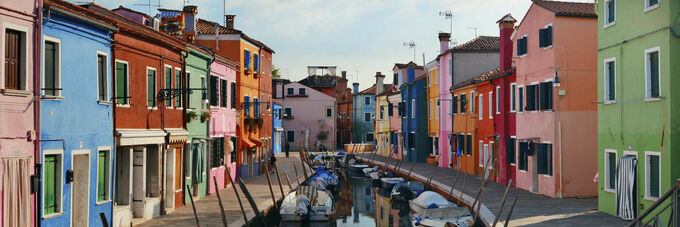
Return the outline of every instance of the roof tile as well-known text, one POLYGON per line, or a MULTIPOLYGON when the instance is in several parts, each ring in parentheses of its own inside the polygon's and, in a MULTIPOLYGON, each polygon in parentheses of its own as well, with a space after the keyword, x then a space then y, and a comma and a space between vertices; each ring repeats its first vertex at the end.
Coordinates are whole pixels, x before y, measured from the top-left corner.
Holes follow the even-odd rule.
POLYGON ((565 16, 588 17, 597 17, 594 8, 594 3, 576 2, 546 1, 548 0, 533 0, 533 3, 553 12, 558 16, 565 16))

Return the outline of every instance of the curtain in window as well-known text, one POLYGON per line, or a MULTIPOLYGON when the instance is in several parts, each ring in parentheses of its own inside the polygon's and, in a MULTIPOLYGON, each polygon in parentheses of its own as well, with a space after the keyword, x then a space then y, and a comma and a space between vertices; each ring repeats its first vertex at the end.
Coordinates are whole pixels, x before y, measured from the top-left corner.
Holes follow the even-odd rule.
POLYGON ((616 190, 616 215, 625 220, 633 220, 637 215, 637 210, 636 206, 637 202, 637 181, 636 183, 637 175, 637 160, 635 156, 624 156, 618 160, 617 167, 617 174, 618 176, 616 190))
POLYGON ((3 199, 2 201, 3 209, 2 207, 3 219, 2 226, 30 226, 31 222, 30 180, 30 159, 26 158, 22 159, 14 158, 2 159, 2 185, 3 191, 2 195, 3 199))

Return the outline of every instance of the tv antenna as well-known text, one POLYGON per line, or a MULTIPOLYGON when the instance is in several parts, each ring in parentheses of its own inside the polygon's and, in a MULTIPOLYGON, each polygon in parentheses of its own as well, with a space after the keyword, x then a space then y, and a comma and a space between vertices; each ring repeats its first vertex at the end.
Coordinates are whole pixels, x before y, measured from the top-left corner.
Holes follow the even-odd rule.
POLYGON ((409 42, 404 42, 403 45, 404 46, 408 47, 409 49, 413 49, 413 57, 415 63, 416 59, 416 45, 414 41, 407 41, 409 42))
POLYGON ((468 26, 468 28, 474 30, 475 38, 477 37, 477 29, 479 28, 475 27, 468 26))
POLYGON ((154 7, 160 8, 161 7, 160 0, 157 1, 159 2, 155 5, 154 6, 151 2, 151 0, 148 0, 148 3, 146 4, 134 4, 132 5, 139 6, 148 6, 148 16, 151 16, 151 8, 154 7))
POLYGON ((446 11, 441 11, 439 12, 439 16, 443 16, 445 19, 446 20, 450 20, 450 32, 452 35, 452 30, 453 12, 450 10, 444 10, 446 11))

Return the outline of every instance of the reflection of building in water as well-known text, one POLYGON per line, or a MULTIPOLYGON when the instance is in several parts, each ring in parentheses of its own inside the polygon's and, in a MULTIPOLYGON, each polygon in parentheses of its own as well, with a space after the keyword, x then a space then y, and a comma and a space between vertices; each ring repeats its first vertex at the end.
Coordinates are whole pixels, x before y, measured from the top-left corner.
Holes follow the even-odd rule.
POLYGON ((336 215, 338 219, 342 219, 342 223, 346 223, 346 217, 350 216, 352 211, 353 202, 352 191, 352 182, 348 180, 339 180, 337 187, 338 197, 336 203, 336 215))
POLYGON ((377 227, 388 227, 392 226, 392 220, 390 220, 392 216, 390 210, 391 212, 390 198, 384 196, 379 193, 375 193, 375 204, 376 210, 375 214, 376 224, 377 227))
POLYGON ((356 181, 352 186, 352 190, 354 199, 354 209, 355 213, 361 213, 366 215, 371 216, 375 213, 374 194, 371 186, 371 182, 363 179, 356 181))

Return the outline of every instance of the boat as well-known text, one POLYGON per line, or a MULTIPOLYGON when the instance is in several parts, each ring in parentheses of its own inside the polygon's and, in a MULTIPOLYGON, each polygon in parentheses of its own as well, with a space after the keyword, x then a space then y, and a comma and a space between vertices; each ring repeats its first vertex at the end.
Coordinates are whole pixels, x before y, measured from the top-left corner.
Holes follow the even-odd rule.
POLYGON ((335 187, 338 183, 338 177, 336 173, 330 172, 325 170, 325 167, 321 166, 315 169, 315 174, 309 178, 308 183, 310 186, 314 186, 318 189, 321 190, 326 189, 330 189, 330 187, 335 187))
POLYGON ((420 182, 414 181, 405 182, 399 183, 393 187, 390 196, 391 200, 395 201, 399 201, 406 202, 410 200, 419 196, 424 190, 424 185, 420 182), (408 195, 404 194, 408 193, 408 195))
POLYGON ((404 181, 404 179, 400 177, 385 177, 380 179, 381 181, 381 187, 389 191, 393 190, 392 189, 395 185, 404 181))
POLYGON ((349 167, 350 171, 357 173, 363 173, 362 170, 369 167, 369 165, 365 164, 350 164, 349 167))
POLYGON ((299 188, 293 190, 285 197, 281 204, 280 213, 283 222, 312 222, 329 221, 334 211, 332 194, 322 190, 317 190, 317 188, 312 186, 299 186, 299 188))
POLYGON ((369 174, 373 172, 377 172, 379 168, 376 166, 372 168, 366 168, 362 169, 363 173, 368 177, 369 177, 369 174))
POLYGON ((448 223, 454 224, 454 226, 463 227, 473 226, 474 220, 470 211, 465 207, 446 207, 444 208, 431 208, 423 210, 422 213, 417 213, 412 216, 412 223, 414 227, 418 226, 437 227, 444 227, 448 223))
POLYGON ((437 193, 432 191, 426 191, 422 193, 417 197, 409 202, 409 206, 414 213, 422 213, 425 209, 437 208, 456 207, 456 205, 437 193))

